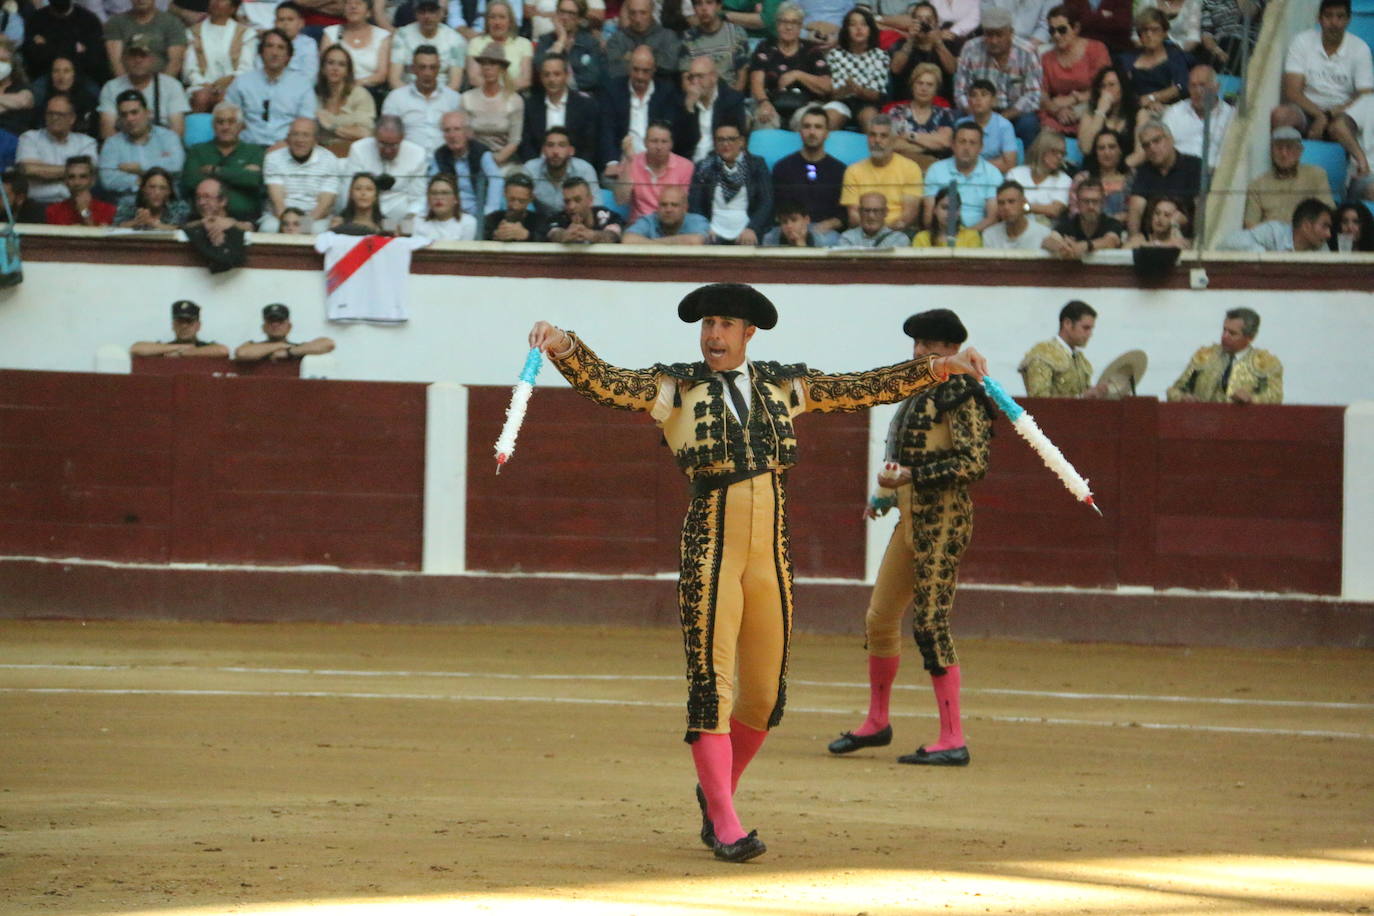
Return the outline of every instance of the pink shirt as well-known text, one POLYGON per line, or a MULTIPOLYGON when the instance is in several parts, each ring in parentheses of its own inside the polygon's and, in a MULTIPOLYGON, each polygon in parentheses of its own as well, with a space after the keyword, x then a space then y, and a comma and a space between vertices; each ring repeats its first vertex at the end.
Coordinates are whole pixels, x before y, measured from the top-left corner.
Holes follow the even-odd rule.
POLYGON ((679 184, 685 191, 690 185, 694 170, 692 162, 686 158, 670 153, 668 164, 661 174, 655 175, 647 166, 645 152, 631 158, 628 169, 628 178, 632 184, 630 216, 625 225, 630 225, 642 216, 656 212, 662 186, 679 184))

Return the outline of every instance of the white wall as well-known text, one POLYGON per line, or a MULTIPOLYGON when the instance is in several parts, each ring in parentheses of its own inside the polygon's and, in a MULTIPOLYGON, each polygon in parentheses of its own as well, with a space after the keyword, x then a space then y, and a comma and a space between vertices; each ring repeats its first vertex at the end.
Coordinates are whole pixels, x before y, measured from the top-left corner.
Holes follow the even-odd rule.
MULTIPOLYGON (((187 297, 203 305, 203 335, 233 346, 259 334, 261 305, 278 300, 291 305, 297 339, 326 334, 337 339, 335 378, 513 385, 523 363, 528 327, 540 317, 576 330, 607 360, 630 366, 698 358, 695 331, 677 322, 674 305, 693 283, 648 283, 414 275, 408 278, 412 319, 406 327, 332 326, 324 319, 322 273, 296 270, 240 270, 213 277, 203 269, 29 262, 20 288, 0 292, 0 368, 93 371, 99 346, 168 337, 170 302, 187 297)), ((910 353, 899 324, 910 313, 931 307, 954 307, 969 326, 973 343, 989 356, 994 372, 1014 394, 1023 391, 1015 367, 1029 346, 1054 334, 1059 307, 1072 298, 1083 298, 1100 311, 1097 334, 1087 352, 1099 369, 1124 349, 1144 348, 1152 361, 1140 393, 1161 396, 1197 347, 1217 339, 1224 310, 1245 304, 1264 317, 1259 343, 1284 359, 1287 402, 1331 405, 1374 398, 1374 375, 1366 366, 1374 329, 1374 292, 1328 293, 1040 289, 1023 287, 770 285, 761 288, 780 306, 779 328, 759 334, 750 350, 752 357, 804 362, 835 372, 897 361, 910 353)), ((540 382, 562 384, 547 368, 540 382)), ((977 270, 976 260, 960 267, 977 270)))

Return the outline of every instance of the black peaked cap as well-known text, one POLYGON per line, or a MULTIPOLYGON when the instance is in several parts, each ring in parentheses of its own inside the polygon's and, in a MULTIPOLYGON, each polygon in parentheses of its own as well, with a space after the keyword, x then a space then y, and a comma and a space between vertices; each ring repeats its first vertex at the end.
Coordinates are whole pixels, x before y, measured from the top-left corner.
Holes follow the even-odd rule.
POLYGON ((953 344, 962 344, 968 339, 968 332, 956 313, 948 309, 934 309, 911 315, 903 324, 903 332, 914 340, 936 341, 953 344))
POLYGON ((771 329, 776 325, 778 317, 776 308, 766 296, 747 284, 735 283, 717 283, 701 287, 691 292, 679 303, 678 314, 681 320, 688 323, 693 323, 708 315, 713 315, 743 319, 763 330, 771 329))

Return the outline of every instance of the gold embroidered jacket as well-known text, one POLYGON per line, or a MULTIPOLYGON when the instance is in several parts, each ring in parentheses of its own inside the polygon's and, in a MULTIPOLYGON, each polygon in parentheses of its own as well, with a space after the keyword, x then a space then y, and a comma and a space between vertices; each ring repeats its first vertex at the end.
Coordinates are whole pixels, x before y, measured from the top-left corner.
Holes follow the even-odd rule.
POLYGON ((1028 351, 1017 369, 1023 375, 1028 397, 1078 397, 1092 385, 1092 366, 1080 349, 1071 354, 1058 339, 1052 338, 1037 344, 1028 351))
POLYGON ((909 398, 894 416, 888 438, 888 458, 911 470, 912 483, 918 490, 950 486, 965 486, 983 478, 987 473, 993 414, 992 406, 979 383, 969 376, 960 375, 909 398))
POLYGON ((1179 401, 1184 394, 1190 394, 1204 402, 1229 402, 1236 391, 1247 390, 1252 394, 1254 403, 1282 404, 1283 392, 1283 367, 1281 361, 1268 351, 1252 347, 1236 358, 1225 388, 1221 384, 1227 362, 1227 355, 1218 343, 1199 348, 1179 378, 1167 391, 1168 401, 1179 401))
POLYGON ((633 370, 616 367, 604 362, 570 331, 573 347, 569 353, 551 361, 576 390, 597 403, 621 409, 649 412, 659 424, 680 468, 690 477, 760 470, 786 470, 797 462, 797 447, 792 418, 803 412, 851 411, 902 400, 939 382, 932 373, 932 357, 853 374, 824 374, 801 365, 751 361, 752 404, 746 429, 726 406, 723 381, 704 362, 668 364, 633 370))

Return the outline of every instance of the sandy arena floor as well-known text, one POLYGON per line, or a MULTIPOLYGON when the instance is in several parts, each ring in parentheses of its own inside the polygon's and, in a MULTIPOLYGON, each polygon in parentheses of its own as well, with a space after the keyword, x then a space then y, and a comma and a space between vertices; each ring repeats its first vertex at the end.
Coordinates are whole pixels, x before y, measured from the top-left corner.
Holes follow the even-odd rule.
POLYGON ((1210 914, 1368 912, 1374 907, 1374 655, 1358 651, 1236 651, 962 642, 972 767, 945 771, 896 765, 895 758, 936 734, 931 694, 912 651, 894 702, 897 741, 892 748, 832 759, 824 744, 862 719, 864 658, 857 639, 800 635, 796 642, 788 716, 746 776, 737 801, 743 821, 767 840, 769 854, 742 867, 717 863, 699 843, 690 756, 682 742, 681 646, 676 632, 573 629, 0 622, 0 914, 290 913, 296 916, 469 913, 641 914, 748 912, 752 914, 1074 913, 1210 914))

